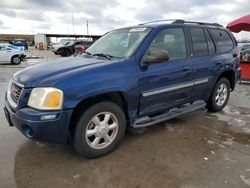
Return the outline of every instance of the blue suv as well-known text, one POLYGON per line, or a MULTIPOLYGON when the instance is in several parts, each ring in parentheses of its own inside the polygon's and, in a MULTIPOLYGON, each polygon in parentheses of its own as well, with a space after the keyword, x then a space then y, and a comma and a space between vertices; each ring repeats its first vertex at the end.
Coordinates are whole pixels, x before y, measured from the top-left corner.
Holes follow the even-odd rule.
POLYGON ((237 44, 233 36, 229 31, 218 24, 195 22, 190 22, 182 20, 163 20, 115 30, 107 33, 97 41, 82 55, 75 57, 70 57, 52 62, 39 64, 22 70, 14 74, 7 90, 4 110, 10 126, 15 126, 28 138, 44 142, 62 144, 71 141, 77 152, 87 157, 92 158, 104 155, 114 150, 122 140, 127 127, 137 128, 149 126, 192 111, 205 107, 214 112, 222 110, 228 102, 230 92, 234 90, 240 76, 239 58, 237 44))

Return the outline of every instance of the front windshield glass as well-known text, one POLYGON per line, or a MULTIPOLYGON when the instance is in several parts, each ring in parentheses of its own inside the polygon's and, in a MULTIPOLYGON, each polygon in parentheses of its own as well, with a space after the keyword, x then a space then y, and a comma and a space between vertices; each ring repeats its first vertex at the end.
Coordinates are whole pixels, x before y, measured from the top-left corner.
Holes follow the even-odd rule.
POLYGON ((111 31, 102 37, 92 45, 90 46, 86 52, 87 53, 92 55, 99 54, 105 54, 111 57, 118 58, 127 58, 131 56, 142 42, 143 40, 151 30, 151 28, 142 27, 139 27, 135 28, 129 28, 111 31))
POLYGON ((66 45, 70 44, 70 42, 69 41, 65 41, 61 44, 66 45))

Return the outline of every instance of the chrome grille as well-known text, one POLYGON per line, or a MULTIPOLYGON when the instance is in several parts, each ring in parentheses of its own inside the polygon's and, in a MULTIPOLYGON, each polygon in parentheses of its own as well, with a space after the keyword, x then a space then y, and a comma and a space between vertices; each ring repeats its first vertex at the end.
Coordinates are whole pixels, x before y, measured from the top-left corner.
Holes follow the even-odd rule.
POLYGON ((16 83, 14 82, 12 82, 10 88, 10 96, 13 101, 17 104, 19 101, 20 97, 23 87, 22 87, 16 83))

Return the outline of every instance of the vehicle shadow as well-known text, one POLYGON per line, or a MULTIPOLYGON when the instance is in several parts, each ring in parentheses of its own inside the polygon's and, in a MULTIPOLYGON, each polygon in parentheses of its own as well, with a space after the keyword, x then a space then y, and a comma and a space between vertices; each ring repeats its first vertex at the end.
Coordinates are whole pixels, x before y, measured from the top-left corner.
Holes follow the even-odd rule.
MULTIPOLYGON (((78 155, 70 145, 53 147, 31 141, 24 143, 16 153, 15 162, 14 174, 17 187, 92 187, 157 187, 161 186, 168 187, 180 187, 185 184, 192 178, 197 177, 197 181, 201 181, 195 174, 202 169, 205 169, 204 173, 214 177, 219 177, 220 170, 215 171, 215 166, 220 168, 223 164, 220 159, 216 162, 215 157, 211 152, 211 150, 215 151, 221 149, 215 145, 207 144, 207 140, 203 138, 213 137, 212 132, 198 127, 193 123, 185 119, 180 118, 172 120, 167 123, 160 124, 137 132, 138 133, 127 132, 121 145, 112 153, 103 157, 95 159, 87 159, 78 155), (209 161, 203 159, 205 157, 209 158, 209 161)), ((203 181, 208 181, 207 176, 203 181)))
POLYGON ((8 63, 0 63, 0 65, 12 65, 14 64, 8 63))

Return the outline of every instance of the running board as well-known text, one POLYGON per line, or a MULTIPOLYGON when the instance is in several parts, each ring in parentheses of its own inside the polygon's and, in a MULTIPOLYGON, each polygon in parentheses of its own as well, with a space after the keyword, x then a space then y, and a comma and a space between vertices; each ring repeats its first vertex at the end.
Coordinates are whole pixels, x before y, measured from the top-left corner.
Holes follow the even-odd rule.
POLYGON ((202 100, 198 100, 191 103, 189 103, 185 104, 179 108, 175 108, 171 109, 168 111, 159 115, 158 115, 151 117, 147 116, 140 118, 138 118, 135 122, 133 126, 135 128, 140 128, 150 126, 155 124, 160 123, 178 116, 191 112, 197 110, 206 106, 206 102, 202 100))

